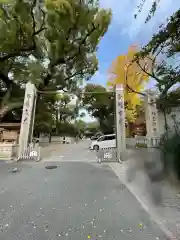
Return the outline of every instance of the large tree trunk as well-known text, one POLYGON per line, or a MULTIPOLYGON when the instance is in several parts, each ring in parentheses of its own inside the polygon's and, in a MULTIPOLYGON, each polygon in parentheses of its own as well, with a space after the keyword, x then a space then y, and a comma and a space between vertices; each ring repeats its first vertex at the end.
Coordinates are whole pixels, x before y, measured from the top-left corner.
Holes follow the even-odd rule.
POLYGON ((52 133, 50 131, 49 136, 49 143, 51 143, 51 141, 52 133))
POLYGON ((0 122, 2 122, 2 120, 8 111, 8 107, 2 107, 0 110, 0 122))
POLYGON ((7 113, 12 110, 16 108, 18 108, 22 107, 23 103, 21 102, 16 102, 12 103, 9 103, 5 105, 0 107, 0 122, 2 122, 2 120, 7 113))

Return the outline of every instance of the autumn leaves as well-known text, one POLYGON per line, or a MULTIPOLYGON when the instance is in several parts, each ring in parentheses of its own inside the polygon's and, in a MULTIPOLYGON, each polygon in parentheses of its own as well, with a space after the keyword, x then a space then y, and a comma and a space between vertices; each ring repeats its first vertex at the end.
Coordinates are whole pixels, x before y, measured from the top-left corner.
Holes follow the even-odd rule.
POLYGON ((151 67, 151 62, 152 62, 149 58, 145 58, 138 60, 137 62, 135 58, 138 51, 138 48, 135 46, 130 46, 126 55, 121 55, 116 58, 113 62, 109 70, 109 75, 107 83, 108 86, 114 86, 120 84, 122 84, 124 88, 125 99, 126 105, 126 116, 128 121, 133 122, 135 119, 137 114, 136 110, 138 106, 142 103, 141 99, 141 95, 143 95, 143 91, 149 80, 149 76, 142 69, 147 68, 145 69, 150 69, 151 67))

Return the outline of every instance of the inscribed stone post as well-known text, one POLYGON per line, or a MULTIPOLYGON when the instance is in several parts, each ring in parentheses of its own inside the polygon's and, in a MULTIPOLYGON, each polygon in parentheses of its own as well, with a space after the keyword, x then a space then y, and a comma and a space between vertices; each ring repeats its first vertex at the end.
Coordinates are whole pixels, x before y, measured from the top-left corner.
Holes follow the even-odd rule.
POLYGON ((122 85, 118 85, 117 87, 116 85, 116 120, 117 138, 117 144, 118 160, 122 160, 124 159, 124 155, 126 151, 126 139, 125 122, 125 117, 124 100, 124 90, 122 85))
POLYGON ((35 106, 36 91, 36 87, 31 83, 29 81, 26 85, 24 101, 22 117, 21 122, 21 126, 19 140, 19 156, 26 150, 28 146, 28 142, 32 140, 33 129, 34 119, 31 118, 34 118, 34 113, 35 109, 33 109, 35 106))
POLYGON ((151 147, 152 144, 150 143, 152 142, 151 139, 159 137, 159 127, 158 112, 156 106, 156 97, 155 93, 149 91, 145 97, 145 111, 146 125, 147 135, 148 143, 148 147, 151 147))

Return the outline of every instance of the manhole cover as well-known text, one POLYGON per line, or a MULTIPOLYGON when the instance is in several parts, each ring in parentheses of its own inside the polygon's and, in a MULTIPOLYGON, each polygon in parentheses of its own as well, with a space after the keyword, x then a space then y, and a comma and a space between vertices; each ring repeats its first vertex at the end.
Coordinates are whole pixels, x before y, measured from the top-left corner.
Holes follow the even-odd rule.
POLYGON ((14 168, 9 171, 12 173, 16 173, 20 171, 18 168, 14 168))
POLYGON ((48 165, 50 166, 45 166, 46 169, 56 169, 58 167, 55 165, 48 165))

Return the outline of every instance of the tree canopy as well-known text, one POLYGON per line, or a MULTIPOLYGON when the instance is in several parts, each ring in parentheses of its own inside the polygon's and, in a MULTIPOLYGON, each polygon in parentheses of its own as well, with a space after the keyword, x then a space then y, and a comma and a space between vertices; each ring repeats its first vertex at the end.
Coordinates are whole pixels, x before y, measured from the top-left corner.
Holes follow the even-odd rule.
MULTIPOLYGON (((130 46, 126 55, 121 55, 119 56, 113 61, 109 71, 109 79, 107 84, 111 86, 116 86, 114 85, 122 84, 124 89, 125 107, 126 113, 126 117, 129 123, 130 122, 134 122, 136 118, 137 114, 137 106, 141 105, 141 95, 140 95, 143 91, 149 79, 149 75, 145 73, 134 60, 134 57, 138 50, 136 46, 130 46)), ((148 69, 151 67, 151 61, 148 60, 150 59, 144 58, 146 59, 141 59, 140 63, 148 69)))
MULTIPOLYGON (((154 15, 158 7, 161 0, 153 0, 150 10, 146 18, 145 23, 147 23, 150 19, 151 21, 151 19, 154 15)), ((136 19, 138 15, 138 14, 142 12, 144 6, 147 1, 148 0, 141 0, 140 4, 137 6, 137 12, 134 16, 136 19)))
POLYGON ((72 100, 70 95, 65 93, 64 94, 60 93, 62 94, 49 94, 41 95, 37 104, 35 122, 35 127, 34 129, 36 134, 42 133, 46 133, 60 135, 68 134, 69 135, 74 135, 78 132, 77 129, 78 127, 72 122, 80 115, 79 113, 79 109, 74 102, 72 105, 72 100), (69 126, 69 131, 68 129, 69 126))
POLYGON ((104 133, 109 134, 107 133, 112 133, 114 132, 115 122, 115 106, 114 97, 113 93, 107 92, 106 88, 100 85, 91 84, 87 84, 84 90, 84 92, 83 105, 88 112, 95 118, 98 120, 100 126, 100 130, 104 133))
MULTIPOLYGON (((2 86, 1 97, 4 101, 6 107, 6 111, 1 112, 1 117, 6 113, 9 105, 12 104, 12 91, 18 87, 23 89, 26 82, 30 81, 34 83, 39 91, 55 90, 74 91, 79 83, 83 80, 88 80, 94 74, 98 67, 98 62, 96 58, 96 50, 101 39, 107 31, 111 18, 111 11, 99 8, 98 0, 48 0, 44 1, 38 0, 16 0, 12 1, 1 1, 0 6, 1 11, 0 24, 1 29, 0 44, 0 81, 2 86)), ((19 105, 19 98, 17 101, 13 101, 13 105, 11 109, 19 105)))
POLYGON ((171 88, 176 84, 180 82, 180 70, 178 62, 179 62, 180 40, 179 35, 180 27, 179 29, 180 10, 179 10, 172 16, 171 16, 167 23, 161 27, 158 33, 154 34, 152 38, 149 43, 145 46, 139 54, 138 54, 136 59, 139 65, 139 59, 146 57, 150 54, 153 56, 152 61, 152 68, 150 73, 145 68, 141 67, 143 71, 145 71, 148 75, 156 80, 158 88, 162 95, 166 95, 171 88))

